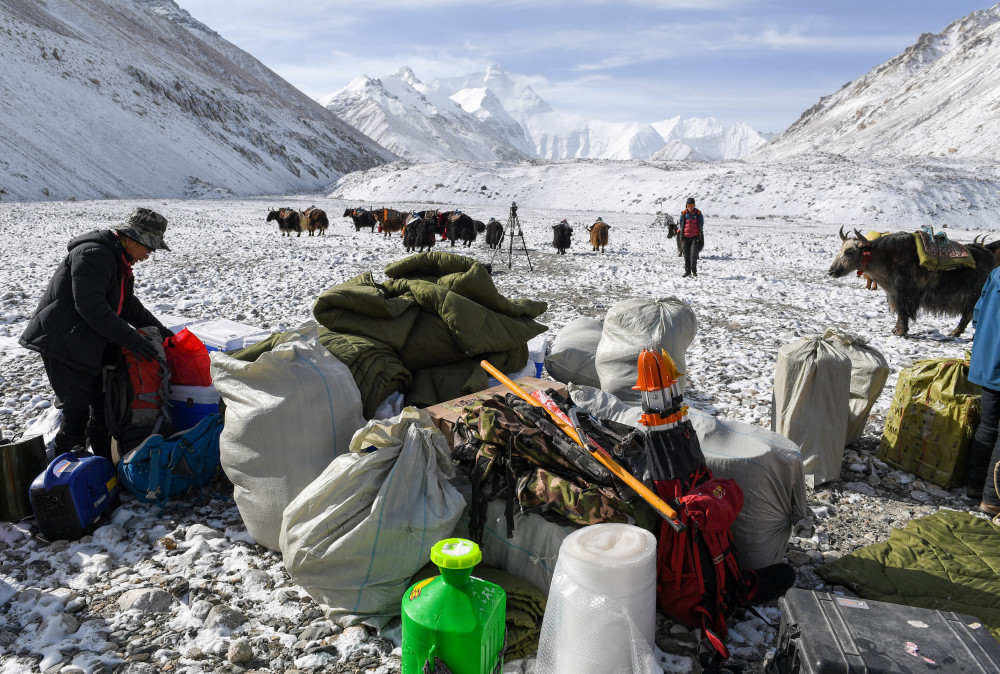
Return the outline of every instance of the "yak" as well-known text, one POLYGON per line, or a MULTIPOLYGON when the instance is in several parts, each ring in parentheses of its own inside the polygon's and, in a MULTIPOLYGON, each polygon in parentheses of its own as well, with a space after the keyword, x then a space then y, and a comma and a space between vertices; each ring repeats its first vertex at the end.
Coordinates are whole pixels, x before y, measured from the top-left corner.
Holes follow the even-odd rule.
POLYGON ((455 246, 456 241, 462 240, 464 246, 469 247, 475 240, 477 236, 477 228, 476 221, 466 214, 456 211, 448 216, 447 231, 447 237, 451 242, 451 246, 455 246))
POLYGON ((494 219, 487 223, 486 228, 485 237, 487 245, 492 249, 495 249, 501 246, 505 233, 503 224, 494 219))
POLYGON ((375 216, 372 212, 359 207, 360 208, 350 208, 346 209, 342 217, 351 217, 354 225, 357 232, 366 227, 373 233, 378 222, 375 216))
POLYGON ((553 226, 553 244, 559 254, 564 254, 571 244, 572 228, 565 219, 553 226))
POLYGON ((303 221, 300 213, 292 208, 283 208, 270 210, 266 220, 268 223, 276 219, 282 236, 286 235, 290 237, 292 232, 297 232, 299 238, 303 229, 303 221))
POLYGON ((435 243, 435 238, 434 221, 424 218, 416 218, 407 222, 403 231, 403 243, 407 252, 411 252, 416 249, 423 253, 425 248, 429 251, 435 243))
POLYGON ((391 232, 400 232, 405 226, 408 214, 397 210, 382 207, 373 211, 372 212, 379 225, 379 230, 387 237, 391 236, 391 232))
POLYGON ((590 242, 595 253, 599 249, 603 253, 608 242, 608 231, 611 227, 599 219, 586 230, 590 233, 590 242))
POLYGON ((932 271, 920 266, 914 234, 905 232, 892 233, 870 240, 855 228, 853 237, 845 236, 842 226, 839 233, 843 244, 828 272, 829 276, 839 278, 852 272, 869 275, 887 293, 890 310, 898 315, 892 333, 903 337, 908 334, 910 321, 915 318, 918 310, 945 315, 960 315, 958 326, 950 333, 950 337, 960 337, 970 321, 985 281, 996 264, 990 252, 981 245, 969 245, 968 249, 976 264, 975 268, 965 267, 944 271, 932 271))
POLYGON ((320 235, 324 235, 329 225, 329 221, 325 211, 318 209, 314 206, 311 206, 301 213, 301 217, 305 219, 305 224, 310 236, 314 236, 314 232, 318 231, 320 235))

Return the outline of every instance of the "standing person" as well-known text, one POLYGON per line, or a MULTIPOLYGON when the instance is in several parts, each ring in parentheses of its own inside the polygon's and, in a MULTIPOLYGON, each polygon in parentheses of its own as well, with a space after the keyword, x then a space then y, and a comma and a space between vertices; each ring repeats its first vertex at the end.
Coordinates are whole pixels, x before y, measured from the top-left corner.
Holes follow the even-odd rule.
POLYGON ((975 329, 968 377, 970 381, 982 387, 980 422, 970 445, 967 463, 968 484, 967 494, 971 499, 980 500, 979 510, 993 517, 1000 515, 1000 498, 996 486, 1000 480, 1000 443, 997 438, 1000 434, 1000 267, 993 270, 985 283, 974 311, 972 322, 975 329))
POLYGON ((73 238, 68 245, 68 255, 56 270, 19 342, 22 346, 40 353, 63 419, 55 440, 56 455, 86 446, 88 438, 94 454, 111 459, 111 438, 105 421, 102 366, 118 361, 121 347, 126 347, 142 360, 156 358, 157 350, 135 328, 155 326, 164 338, 173 335, 134 296, 132 265, 148 258, 153 250, 169 250, 163 237, 168 221, 153 210, 137 208, 124 226, 115 230, 98 230, 73 238))
POLYGON ((685 210, 681 213, 678 224, 678 233, 682 238, 683 255, 685 262, 685 272, 682 277, 697 276, 697 262, 700 251, 704 244, 704 218, 701 212, 695 206, 695 201, 694 197, 688 197, 685 210))

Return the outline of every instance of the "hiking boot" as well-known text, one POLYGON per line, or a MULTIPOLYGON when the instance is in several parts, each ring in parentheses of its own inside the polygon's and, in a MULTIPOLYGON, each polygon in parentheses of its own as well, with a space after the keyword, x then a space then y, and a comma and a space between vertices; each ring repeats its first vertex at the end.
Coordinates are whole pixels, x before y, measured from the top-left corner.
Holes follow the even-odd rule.
POLYGON ((1000 505, 991 505, 984 502, 981 502, 978 507, 979 511, 993 518, 997 517, 1000 513, 1000 505))
POLYGON ((969 500, 974 502, 982 500, 983 492, 982 486, 976 487, 969 483, 966 488, 965 498, 969 500))
POLYGON ((686 272, 681 276, 684 277, 689 277, 691 275, 690 272, 686 272))

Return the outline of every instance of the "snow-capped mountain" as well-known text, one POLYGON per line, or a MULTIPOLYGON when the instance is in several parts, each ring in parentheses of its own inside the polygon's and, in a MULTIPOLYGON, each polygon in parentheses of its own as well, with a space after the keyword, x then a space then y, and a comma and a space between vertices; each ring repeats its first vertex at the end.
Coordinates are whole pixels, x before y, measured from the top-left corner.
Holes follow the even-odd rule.
POLYGON ((52 0, 40 1, 0 2, 0 50, 3 66, 0 86, 0 198, 24 200, 52 198, 158 197, 299 192, 321 189, 344 174, 394 159, 393 155, 353 129, 250 56, 189 15, 170 0, 52 0))
POLYGON ((402 67, 388 77, 377 79, 362 76, 355 79, 342 89, 319 100, 320 104, 384 147, 403 158, 414 161, 431 161, 449 159, 476 160, 515 160, 528 158, 530 147, 523 135, 513 139, 522 149, 513 144, 508 136, 512 122, 492 95, 470 92, 464 98, 477 108, 475 113, 466 112, 458 102, 420 82, 408 67, 402 67))
POLYGON ((878 158, 936 156, 997 158, 1000 150, 1000 4, 974 13, 951 24, 940 33, 923 35, 905 51, 821 100, 805 112, 793 125, 756 153, 755 157, 775 159, 817 151, 878 158))
POLYGON ((435 161, 453 159, 506 160, 516 158, 511 149, 524 158, 565 159, 570 158, 623 159, 646 159, 667 151, 665 158, 709 160, 739 159, 768 139, 743 124, 725 128, 717 119, 670 119, 657 124, 605 122, 556 111, 532 89, 529 78, 504 71, 499 65, 492 65, 486 71, 422 83, 404 66, 390 77, 375 80, 365 77, 356 79, 345 88, 319 100, 332 111, 376 141, 401 156, 416 161, 435 161), (449 106, 445 101, 458 104, 458 110, 449 106), (477 139, 484 139, 487 153, 477 139))

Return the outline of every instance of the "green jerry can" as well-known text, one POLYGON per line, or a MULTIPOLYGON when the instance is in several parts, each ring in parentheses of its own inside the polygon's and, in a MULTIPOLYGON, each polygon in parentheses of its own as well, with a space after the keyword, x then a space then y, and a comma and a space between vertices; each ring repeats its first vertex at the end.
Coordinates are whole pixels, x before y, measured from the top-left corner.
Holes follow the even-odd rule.
POLYGON ((482 555, 478 545, 466 539, 450 538, 437 542, 431 550, 430 559, 440 569, 440 575, 414 583, 402 599, 402 674, 423 674, 426 662, 430 671, 434 671, 437 658, 454 674, 499 674, 502 670, 505 639, 506 594, 500 586, 471 576, 473 567, 481 561, 482 555))

